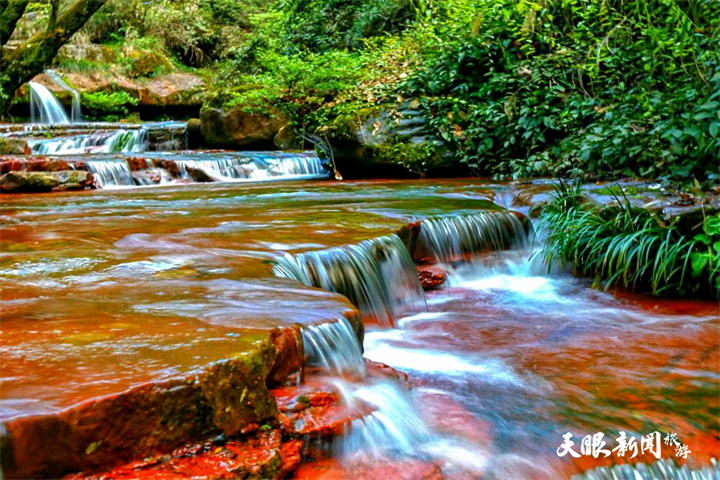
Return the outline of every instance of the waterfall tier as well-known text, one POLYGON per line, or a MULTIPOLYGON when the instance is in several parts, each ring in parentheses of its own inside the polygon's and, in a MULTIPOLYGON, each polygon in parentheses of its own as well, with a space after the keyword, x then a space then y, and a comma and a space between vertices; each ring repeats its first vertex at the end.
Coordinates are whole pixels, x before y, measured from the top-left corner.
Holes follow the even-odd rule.
POLYGON ((424 308, 424 295, 412 260, 405 246, 398 236, 392 235, 362 242, 358 244, 285 256, 278 260, 273 270, 277 276, 296 279, 306 285, 344 294, 361 312, 365 318, 371 318, 383 325, 391 325, 399 313, 405 310, 424 308))
MULTIPOLYGON (((211 152, 197 153, 183 152, 174 154, 148 153, 141 156, 132 155, 123 157, 107 155, 69 159, 68 163, 76 168, 85 168, 94 174, 96 185, 101 188, 130 187, 136 186, 164 184, 180 182, 185 183, 192 182, 197 176, 193 169, 202 171, 206 179, 227 182, 244 182, 321 179, 328 177, 328 172, 322 166, 320 159, 311 152, 288 153, 276 152, 211 152)), ((133 145, 129 140, 125 138, 126 145, 133 145)))
POLYGON ((44 86, 35 82, 27 82, 30 89, 30 99, 31 117, 33 123, 52 124, 69 124, 70 120, 62 106, 50 91, 44 86))
POLYGON ((337 322, 325 323, 303 327, 302 335, 306 361, 306 365, 318 367, 335 375, 349 374, 358 377, 363 377, 366 372, 365 364, 362 356, 361 347, 355 332, 347 319, 340 317, 337 322))
POLYGON ((487 251, 495 251, 517 246, 525 241, 527 237, 526 226, 514 212, 482 212, 476 214, 430 219, 422 221, 420 232, 415 249, 415 258, 420 258, 435 262, 450 263, 459 261, 473 255, 487 251))

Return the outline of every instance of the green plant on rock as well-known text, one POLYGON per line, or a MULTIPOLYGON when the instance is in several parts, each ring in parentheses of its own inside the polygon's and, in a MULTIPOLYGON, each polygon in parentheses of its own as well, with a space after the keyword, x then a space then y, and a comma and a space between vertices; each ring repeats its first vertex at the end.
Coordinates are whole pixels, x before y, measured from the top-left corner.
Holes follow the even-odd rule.
POLYGON ((110 121, 122 119, 129 114, 129 107, 138 105, 138 100, 125 91, 113 92, 100 92, 91 93, 82 93, 82 104, 88 118, 93 119, 102 119, 110 121))
POLYGON ((720 248, 720 225, 712 217, 706 224, 704 236, 690 237, 680 232, 675 224, 657 212, 633 206, 621 190, 616 191, 616 205, 601 205, 591 202, 579 195, 579 190, 565 188, 559 190, 541 214, 541 231, 547 236, 542 255, 548 267, 558 262, 572 265, 577 273, 594 278, 594 284, 605 288, 620 286, 634 290, 651 292, 658 295, 683 295, 690 294, 717 298, 720 294, 718 279, 720 260, 716 248, 720 248))
POLYGON ((694 240, 698 242, 701 247, 691 255, 692 277, 698 279, 709 278, 710 283, 715 289, 720 291, 720 213, 713 216, 706 217, 703 226, 703 232, 695 236, 694 240))

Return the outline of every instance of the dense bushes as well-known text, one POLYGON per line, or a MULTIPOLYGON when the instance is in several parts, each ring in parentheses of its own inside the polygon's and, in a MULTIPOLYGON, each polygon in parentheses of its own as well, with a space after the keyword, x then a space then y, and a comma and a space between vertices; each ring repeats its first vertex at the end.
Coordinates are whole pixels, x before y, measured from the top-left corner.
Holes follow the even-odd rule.
POLYGON ((88 119, 93 120, 118 121, 129 114, 128 107, 138 105, 138 100, 126 92, 121 91, 117 92, 106 92, 82 93, 82 106, 88 119))
POLYGON ((588 174, 594 177, 636 176, 717 181, 720 167, 720 3, 710 0, 677 3, 673 0, 611 2, 600 0, 562 0, 537 3, 525 0, 444 0, 432 2, 380 2, 287 0, 269 22, 256 29, 252 46, 236 49, 234 62, 226 63, 226 72, 245 72, 253 77, 241 77, 245 83, 266 86, 279 107, 288 109, 304 127, 322 131, 337 117, 400 98, 418 97, 432 132, 459 161, 481 173, 519 176, 588 174), (387 35, 367 39, 375 34, 373 18, 386 19, 392 10, 402 13, 380 27, 387 35))
POLYGON ((576 272, 594 278, 597 286, 610 287, 619 285, 631 289, 665 295, 693 295, 716 298, 720 297, 720 214, 706 214, 703 219, 702 230, 696 233, 682 231, 678 226, 678 219, 670 220, 660 213, 632 206, 621 190, 616 191, 616 204, 610 206, 595 204, 584 198, 577 187, 574 191, 562 185, 556 196, 544 209, 541 216, 541 230, 547 237, 543 255, 548 266, 558 262, 572 265, 576 272))
MULTIPOLYGON (((76 41, 100 42, 126 59, 126 50, 167 52, 178 68, 208 67, 213 103, 243 104, 250 108, 280 110, 304 131, 323 132, 378 107, 386 108, 416 97, 434 141, 426 144, 427 155, 451 153, 462 171, 523 177, 542 175, 609 177, 628 176, 717 182, 720 175, 720 7, 718 0, 342 0, 282 0, 271 2, 256 0, 111 0, 77 36, 76 41)), ((143 75, 153 75, 152 68, 139 68, 143 75)))
POLYGON ((399 32, 414 14, 414 4, 409 0, 288 0, 280 4, 284 19, 282 31, 287 51, 307 49, 320 52, 330 49, 357 49, 363 47, 363 40, 375 36, 393 34, 399 32))
POLYGON ((708 0, 677 3, 672 0, 611 2, 596 0, 568 0, 549 2, 506 0, 491 2, 469 0, 455 2, 454 14, 441 16, 429 22, 438 53, 429 53, 424 69, 407 82, 407 94, 423 95, 425 108, 438 135, 456 149, 458 161, 467 162, 480 172, 511 174, 519 176, 591 173, 602 176, 635 175, 646 177, 665 176, 705 179, 709 173, 718 174, 720 150, 720 3, 708 0))

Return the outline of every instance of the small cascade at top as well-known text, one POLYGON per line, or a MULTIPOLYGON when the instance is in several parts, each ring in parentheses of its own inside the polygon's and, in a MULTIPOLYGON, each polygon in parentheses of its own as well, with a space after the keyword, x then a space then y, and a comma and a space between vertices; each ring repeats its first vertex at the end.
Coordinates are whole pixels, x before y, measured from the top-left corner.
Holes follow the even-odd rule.
POLYGON ((148 138, 147 128, 142 127, 134 129, 122 129, 69 137, 27 141, 33 154, 42 155, 67 155, 91 153, 118 153, 141 152, 147 150, 148 138))
POLYGON ((81 108, 80 95, 78 91, 68 85, 56 71, 52 70, 46 70, 45 72, 51 79, 54 83, 64 90, 69 92, 73 95, 73 99, 71 113, 71 122, 73 123, 82 122, 83 120, 81 108))
POLYGON ((373 318, 382 325, 392 325, 398 314, 408 309, 421 309, 425 307, 424 294, 413 262, 404 244, 396 234, 362 242, 356 245, 351 245, 293 255, 288 254, 278 260, 272 271, 278 276, 295 279, 308 286, 316 287, 343 294, 359 309, 363 316, 373 318))
POLYGON ((491 250, 500 250, 515 246, 520 246, 527 238, 526 226, 514 212, 483 212, 475 214, 424 220, 421 225, 420 232, 415 249, 415 258, 425 259, 433 262, 454 263, 476 254, 491 250))
POLYGON ((343 375, 348 374, 358 377, 365 377, 366 369, 357 335, 346 318, 342 317, 336 322, 305 326, 302 330, 303 342, 307 365, 319 367, 335 375, 343 375))
POLYGON ((30 98, 31 118, 33 123, 54 124, 69 124, 70 120, 61 104, 57 100, 51 92, 44 86, 35 82, 27 82, 30 89, 30 98))

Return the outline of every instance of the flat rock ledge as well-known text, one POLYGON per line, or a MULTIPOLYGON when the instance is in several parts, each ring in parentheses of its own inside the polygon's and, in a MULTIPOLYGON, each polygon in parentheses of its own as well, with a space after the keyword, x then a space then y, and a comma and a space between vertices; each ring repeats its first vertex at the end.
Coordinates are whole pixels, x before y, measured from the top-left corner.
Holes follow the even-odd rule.
MULTIPOLYGON (((5 478, 57 478, 73 472, 83 472, 82 477, 127 463, 166 454, 185 445, 220 436, 229 437, 259 432, 263 434, 245 440, 259 449, 261 458, 267 457, 266 467, 244 470, 243 478, 251 474, 259 478, 272 477, 271 471, 279 475, 286 471, 278 467, 286 456, 292 457, 293 445, 274 448, 276 436, 257 428, 264 422, 276 422, 281 412, 270 388, 298 381, 303 376, 304 362, 300 325, 272 329, 251 348, 207 365, 201 365, 193 372, 167 380, 153 381, 132 387, 120 393, 90 399, 55 413, 16 417, 4 420, 0 442, 2 469, 5 478)), ((345 315, 361 337, 363 330, 358 312, 350 308, 345 315)))

